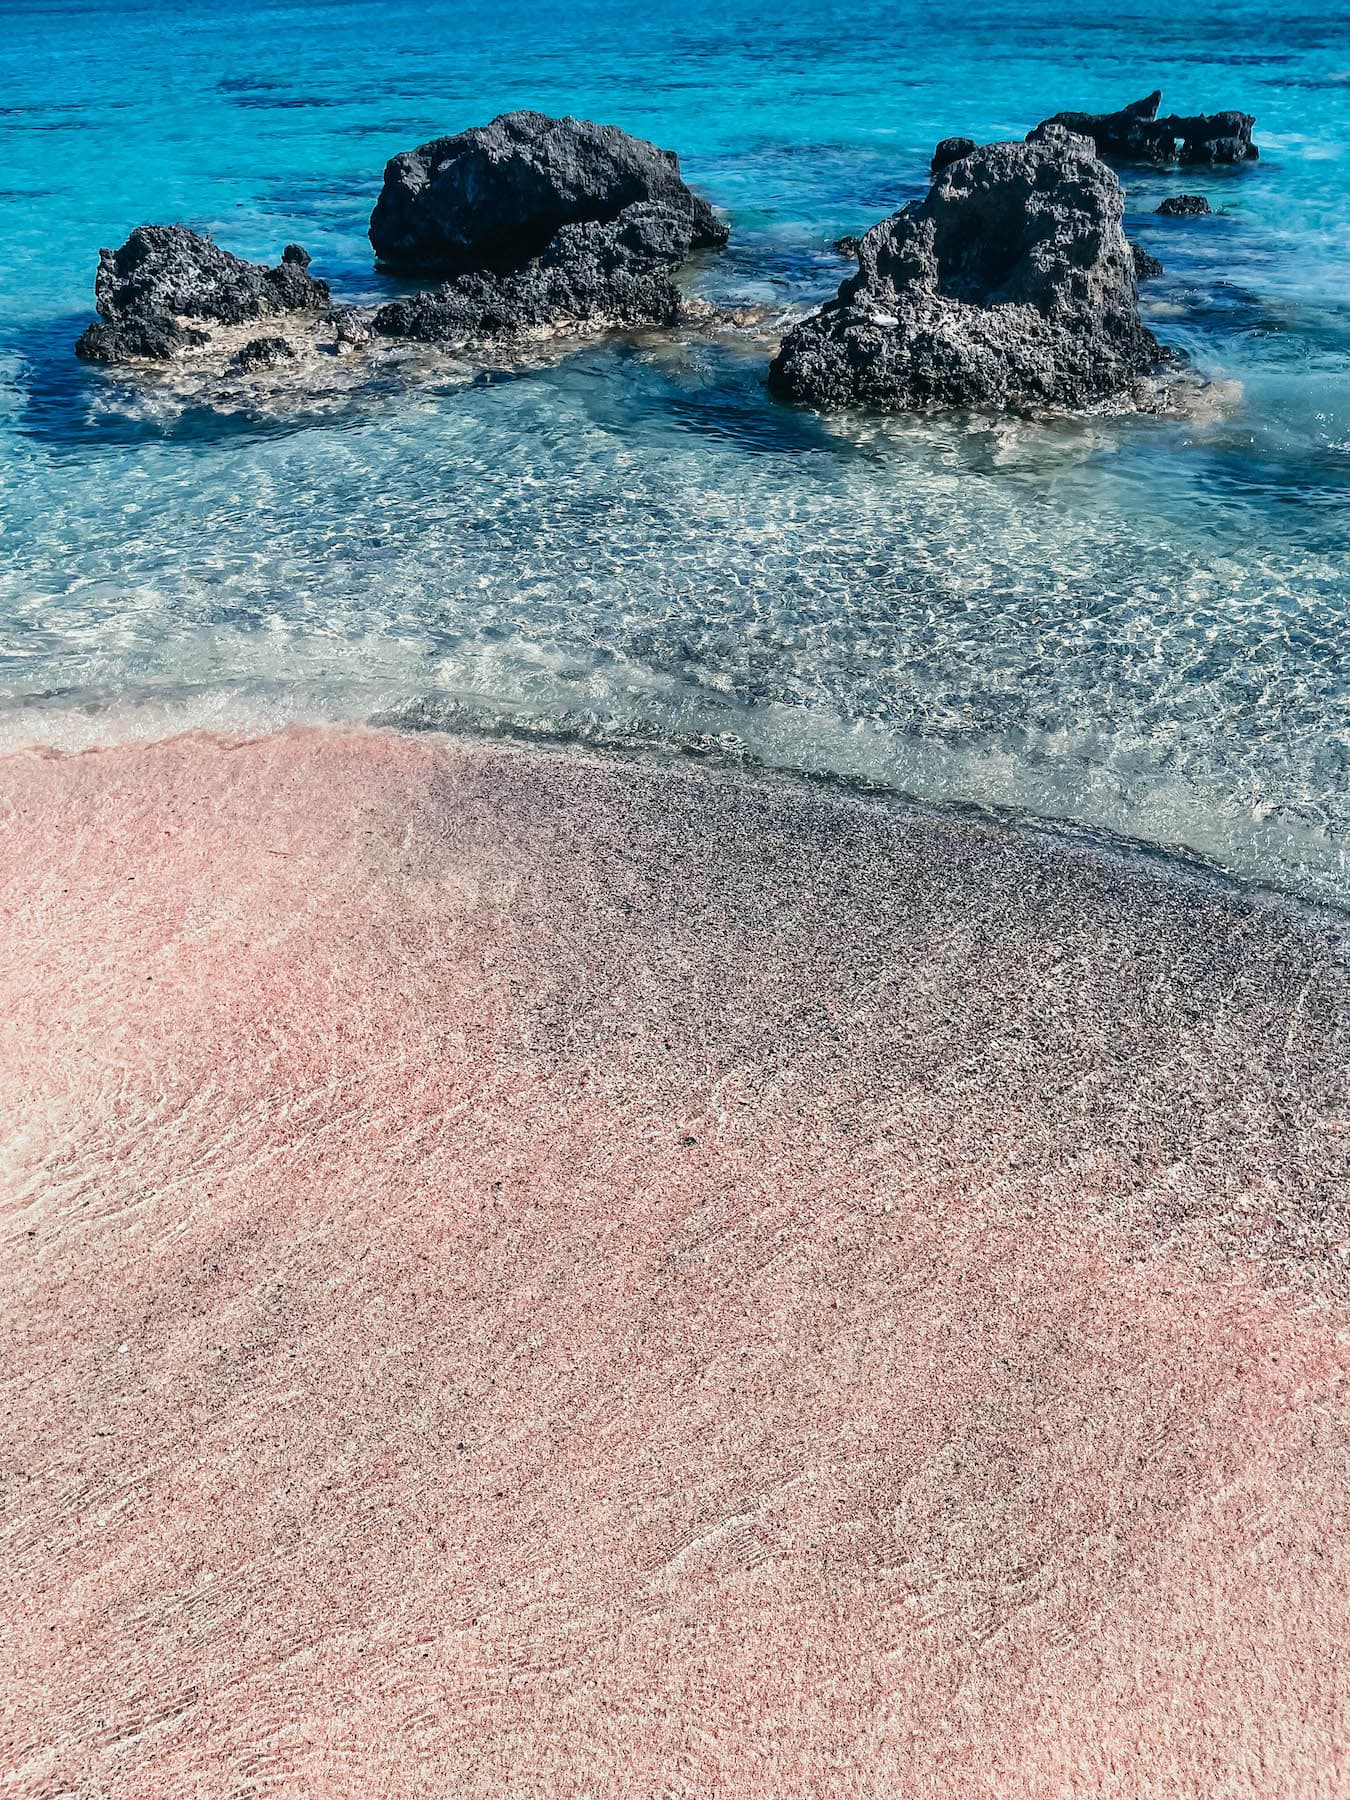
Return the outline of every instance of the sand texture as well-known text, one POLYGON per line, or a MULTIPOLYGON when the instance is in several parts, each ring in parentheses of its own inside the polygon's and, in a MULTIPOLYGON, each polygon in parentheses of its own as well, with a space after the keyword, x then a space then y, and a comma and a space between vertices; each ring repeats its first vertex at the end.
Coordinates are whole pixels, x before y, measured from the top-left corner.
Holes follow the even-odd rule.
POLYGON ((1327 1800, 1350 1793, 1350 1107, 1350 963, 1343 924, 1155 859, 738 774, 355 732, 298 731, 244 744, 208 739, 0 762, 0 1793, 27 1796, 919 1796, 1205 1796, 1220 1800, 1327 1800))

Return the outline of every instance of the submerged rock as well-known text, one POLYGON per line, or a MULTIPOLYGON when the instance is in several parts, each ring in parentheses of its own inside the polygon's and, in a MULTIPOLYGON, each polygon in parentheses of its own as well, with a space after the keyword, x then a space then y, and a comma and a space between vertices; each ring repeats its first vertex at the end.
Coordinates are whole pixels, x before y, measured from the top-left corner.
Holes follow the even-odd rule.
POLYGON ((1130 242, 1130 249, 1133 261, 1136 280, 1140 281, 1160 277, 1164 272, 1164 266, 1160 260, 1149 253, 1136 243, 1130 242))
POLYGON ((382 306, 374 317, 373 328, 379 335, 457 343, 491 342, 567 330, 675 324, 683 314, 685 302, 671 275, 692 247, 695 227, 687 211, 644 202, 624 209, 614 221, 570 224, 558 231, 538 258, 522 268, 503 273, 481 272, 457 275, 437 289, 382 306))
POLYGON ((488 125, 440 138, 394 157, 386 167, 383 188, 370 219, 369 237, 380 265, 408 272, 507 273, 538 257, 561 228, 574 224, 612 221, 635 203, 656 202, 688 219, 691 244, 721 246, 729 234, 706 201, 689 189, 680 176, 678 156, 611 126, 523 111, 501 115, 488 125))
POLYGON ((931 161, 931 174, 935 176, 952 163, 969 154, 977 148, 975 140, 962 136, 953 136, 941 140, 935 147, 931 161))
POLYGON ((1159 163, 1175 160, 1195 164, 1235 164, 1257 159, 1259 152, 1251 138, 1255 116, 1233 110, 1209 115, 1157 117, 1162 91, 1157 91, 1113 113, 1060 112, 1045 122, 1091 138, 1100 154, 1120 160, 1159 163))
POLYGON ((876 226, 861 240, 859 273, 842 283, 836 300, 789 332, 770 368, 770 383, 779 396, 825 408, 862 406, 893 410, 935 407, 1076 407, 1127 394, 1162 353, 1140 319, 1133 257, 1122 228, 1123 196, 1119 182, 1086 139, 1050 125, 1027 142, 990 144, 952 162, 939 173, 928 195, 876 226))
POLYGON ((1202 196, 1189 194, 1182 194, 1165 198, 1155 210, 1161 215, 1173 217, 1185 217, 1204 216, 1210 214, 1211 209, 1206 198, 1202 196))
POLYGON ((271 369, 296 360, 296 351, 285 337, 274 335, 250 339, 231 359, 231 367, 241 372, 254 373, 271 369))
POLYGON ((234 326, 294 312, 314 311, 328 304, 329 287, 308 274, 309 257, 299 246, 289 245, 275 269, 247 262, 221 249, 209 239, 182 226, 140 226, 117 251, 102 249, 95 279, 95 301, 103 323, 89 327, 76 346, 78 355, 94 361, 167 360, 210 342, 208 334, 183 321, 218 326, 234 326))

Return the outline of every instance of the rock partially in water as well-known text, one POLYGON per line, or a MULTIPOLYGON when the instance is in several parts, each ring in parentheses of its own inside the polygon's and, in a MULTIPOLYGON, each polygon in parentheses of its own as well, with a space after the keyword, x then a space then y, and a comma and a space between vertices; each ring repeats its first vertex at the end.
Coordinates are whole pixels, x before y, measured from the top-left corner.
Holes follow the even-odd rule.
POLYGON ((953 136, 941 140, 935 147, 931 161, 931 174, 935 176, 952 163, 969 154, 977 148, 975 140, 964 136, 953 136))
POLYGON ((1060 112, 1042 123, 1057 125, 1076 134, 1090 138, 1100 154, 1128 161, 1162 161, 1170 158, 1175 140, 1168 143, 1158 128, 1156 116, 1161 100, 1161 90, 1157 91, 1114 112, 1097 114, 1075 111, 1060 112))
POLYGON ((615 220, 566 224, 525 266, 508 272, 478 271, 453 277, 434 290, 395 300, 380 307, 328 306, 328 288, 307 276, 303 250, 289 246, 278 270, 257 269, 196 240, 226 264, 225 274, 243 271, 233 287, 192 285, 185 278, 169 293, 162 282, 100 296, 105 305, 128 308, 127 315, 91 326, 76 347, 83 358, 116 363, 180 363, 191 350, 194 379, 215 380, 290 366, 309 367, 320 384, 324 363, 393 339, 435 342, 469 350, 605 330, 659 327, 709 320, 714 310, 687 296, 673 279, 698 239, 698 227, 687 208, 643 201, 625 208, 615 220), (254 313, 268 311, 278 293, 316 301, 315 306, 287 316, 285 333, 249 335, 254 313), (195 307, 209 331, 155 306, 195 307))
POLYGON ((677 155, 611 126, 523 111, 501 115, 488 125, 440 138, 394 157, 386 167, 383 189, 370 219, 369 236, 379 264, 392 270, 453 274, 510 272, 539 257, 562 227, 613 220, 636 203, 655 202, 687 218, 691 244, 721 246, 729 234, 706 201, 689 189, 681 177, 677 155))
POLYGON ((289 243, 275 269, 245 262, 183 226, 141 226, 118 251, 102 250, 94 289, 101 321, 84 332, 76 351, 90 361, 172 363, 189 351, 210 352, 202 365, 248 374, 314 355, 342 356, 378 337, 452 342, 463 346, 613 327, 661 326, 701 314, 672 279, 693 248, 726 243, 728 230, 681 178, 677 156, 612 127, 521 111, 392 159, 371 221, 370 238, 382 263, 393 268, 436 269, 451 277, 440 288, 371 310, 346 307, 329 311, 329 287, 309 274, 310 255, 289 243), (249 323, 302 314, 299 331, 244 340, 249 323))
POLYGON ((184 226, 138 226, 119 250, 101 249, 95 284, 96 307, 104 323, 89 327, 77 344, 77 353, 88 360, 114 362, 146 360, 167 361, 210 342, 209 335, 193 324, 228 327, 291 313, 318 311, 329 303, 328 286, 308 274, 309 257, 299 246, 290 245, 274 269, 242 260, 184 226))
POLYGON ((861 239, 855 235, 847 234, 834 241, 833 248, 837 254, 851 260, 856 260, 859 253, 861 239))
POLYGON ((1060 112, 1045 122, 1091 138, 1100 154, 1119 160, 1160 164, 1176 160, 1193 164, 1237 164, 1258 159, 1259 151, 1252 141, 1255 116, 1234 110, 1206 115, 1156 117, 1162 96, 1160 89, 1113 113, 1060 112))
POLYGON ((1162 215, 1172 217, 1192 217, 1208 215, 1212 211, 1206 197, 1190 194, 1181 194, 1165 198, 1155 210, 1162 215))
POLYGON ((368 345, 372 336, 372 318, 369 310, 351 306, 333 308, 327 318, 332 330, 334 355, 345 356, 368 345))
POLYGON ((76 343, 76 353, 82 360, 110 364, 137 362, 170 362, 192 350, 203 348, 210 343, 210 333, 181 325, 171 318, 162 316, 134 317, 123 321, 99 321, 89 326, 76 343))
POLYGON ((928 195, 876 226, 861 241, 859 273, 842 283, 836 300, 789 332, 770 367, 771 386, 784 398, 824 408, 1073 408, 1132 396, 1162 352, 1140 320, 1134 260, 1122 228, 1123 196, 1119 182, 1086 139, 1050 125, 1025 142, 988 145, 952 162, 938 175, 928 195))
POLYGON ((380 335, 461 344, 487 343, 566 331, 672 325, 684 316, 686 302, 671 276, 695 243, 695 225, 687 211, 652 202, 628 206, 614 221, 571 224, 560 228, 539 257, 524 267, 501 274, 482 271, 455 276, 434 290, 384 305, 375 315, 372 328, 380 335))
POLYGON ((289 341, 280 335, 269 335, 251 339, 237 351, 231 360, 231 367, 239 372, 254 373, 266 371, 296 361, 296 353, 289 341))
POLYGON ((1142 281, 1159 277, 1165 272, 1162 262, 1134 242, 1130 242, 1130 249, 1133 261, 1136 281, 1142 281))

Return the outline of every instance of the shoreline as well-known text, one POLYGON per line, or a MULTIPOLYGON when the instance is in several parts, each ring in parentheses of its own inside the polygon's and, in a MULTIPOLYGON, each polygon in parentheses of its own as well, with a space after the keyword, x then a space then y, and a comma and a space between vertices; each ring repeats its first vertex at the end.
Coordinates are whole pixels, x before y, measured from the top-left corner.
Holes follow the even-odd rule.
POLYGON ((5 759, 0 1104, 13 1125, 1 1167, 7 1421, 7 1763, 18 1792, 158 1793, 271 1778, 298 1791, 827 1794, 842 1790, 1136 1794, 1143 1779, 1270 1800, 1336 1792, 1346 1703, 1336 1672, 1350 1562, 1341 1403, 1350 1371, 1350 1120, 1345 1109, 1350 954, 1339 926, 1151 864, 777 781, 391 734, 314 732, 5 759))
POLYGON ((681 9, 463 9, 444 22, 400 1, 265 9, 20 7, 0 42, 6 155, 0 396, 0 1798, 8 1800, 1350 1800, 1350 214, 1350 71, 1337 12, 1248 5, 1147 27, 1121 7, 681 9))
MULTIPOLYGON (((183 740, 250 743, 288 734, 369 735, 426 740, 453 749, 497 749, 506 754, 534 754, 643 764, 672 772, 705 770, 713 778, 787 784, 867 800, 941 821, 986 823, 1008 831, 1043 835, 1067 849, 1086 847, 1107 855, 1161 862, 1177 871, 1333 921, 1350 915, 1350 890, 1306 886, 1224 861, 1221 856, 1179 840, 1171 842, 1010 802, 934 795, 893 785, 880 778, 842 768, 770 760, 744 744, 668 737, 627 728, 598 727, 585 734, 485 707, 476 714, 449 698, 441 710, 454 719, 422 718, 417 702, 380 705, 366 715, 333 716, 316 708, 242 720, 233 714, 214 724, 175 720, 154 709, 145 729, 75 741, 12 738, 0 744, 0 766, 23 755, 72 756, 160 746, 183 740)), ((228 696, 206 696, 212 703, 228 696)))

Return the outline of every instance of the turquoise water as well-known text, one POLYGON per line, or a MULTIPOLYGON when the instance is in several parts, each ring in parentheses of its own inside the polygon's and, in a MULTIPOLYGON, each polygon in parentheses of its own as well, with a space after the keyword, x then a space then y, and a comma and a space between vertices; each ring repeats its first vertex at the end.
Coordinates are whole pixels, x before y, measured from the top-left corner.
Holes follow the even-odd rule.
POLYGON ((0 7, 0 744, 88 742, 191 725, 372 717, 698 747, 867 779, 936 799, 1008 806, 1204 852, 1242 873, 1342 899, 1350 870, 1350 154, 1350 42, 1339 3, 1201 6, 1178 19, 1099 3, 840 8, 799 0, 772 17, 739 1, 661 11, 606 4, 226 6, 149 3, 0 7), (420 352, 314 393, 253 393, 222 412, 171 386, 139 387, 73 360, 98 250, 142 221, 181 220, 257 257, 299 238, 339 293, 377 296, 364 227, 386 157, 427 137, 523 104, 612 120, 670 146, 733 225, 732 249, 694 275, 703 292, 793 314, 832 292, 844 268, 827 246, 921 192, 932 142, 951 132, 1013 137, 1058 107, 1118 105, 1158 84, 1168 111, 1239 107, 1257 113, 1262 162, 1245 171, 1126 174, 1130 230, 1168 266, 1144 291, 1151 324, 1214 383, 1193 416, 1167 420, 827 422, 777 406, 764 389, 765 343, 735 336, 607 343, 487 375, 420 352), (1193 223, 1153 217, 1158 198, 1179 188, 1208 194, 1217 216, 1193 223))

